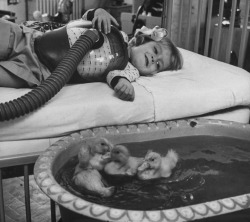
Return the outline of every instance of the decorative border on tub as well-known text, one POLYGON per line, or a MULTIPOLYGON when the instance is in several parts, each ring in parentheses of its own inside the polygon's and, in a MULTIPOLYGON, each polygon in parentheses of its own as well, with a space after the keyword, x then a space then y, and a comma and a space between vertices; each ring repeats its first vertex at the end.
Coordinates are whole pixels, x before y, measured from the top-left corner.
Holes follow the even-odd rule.
POLYGON ((209 217, 250 208, 250 194, 246 194, 229 198, 222 199, 214 201, 172 209, 153 211, 140 211, 110 208, 86 201, 70 193, 60 186, 55 180, 53 176, 51 167, 53 161, 60 152, 67 149, 72 142, 80 142, 85 138, 90 137, 131 133, 137 134, 136 133, 156 131, 160 129, 171 131, 173 128, 177 129, 180 127, 195 128, 210 125, 219 125, 223 127, 235 127, 239 129, 242 128, 250 132, 250 125, 218 120, 194 119, 187 120, 169 121, 163 122, 125 125, 121 126, 111 126, 94 128, 81 131, 78 133, 74 133, 58 141, 48 148, 38 159, 35 164, 34 173, 36 181, 39 186, 43 191, 47 195, 56 202, 68 209, 85 216, 94 218, 98 220, 108 221, 131 222, 156 222, 167 221, 171 222, 188 221, 202 218, 209 217))

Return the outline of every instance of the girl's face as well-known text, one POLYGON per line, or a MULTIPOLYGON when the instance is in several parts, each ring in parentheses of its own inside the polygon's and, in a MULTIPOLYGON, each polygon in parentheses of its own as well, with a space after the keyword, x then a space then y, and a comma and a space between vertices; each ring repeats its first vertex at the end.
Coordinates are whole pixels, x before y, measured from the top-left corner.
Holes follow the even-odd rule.
POLYGON ((137 46, 132 47, 130 52, 130 56, 131 62, 139 71, 141 75, 145 76, 155 74, 161 71, 165 70, 170 66, 171 52, 167 46, 160 43, 153 41, 151 41, 144 44, 137 46))

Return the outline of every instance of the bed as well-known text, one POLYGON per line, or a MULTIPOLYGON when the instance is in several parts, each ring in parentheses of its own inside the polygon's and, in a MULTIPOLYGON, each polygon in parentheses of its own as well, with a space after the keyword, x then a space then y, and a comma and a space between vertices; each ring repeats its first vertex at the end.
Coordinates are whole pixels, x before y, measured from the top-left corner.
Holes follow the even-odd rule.
MULTIPOLYGON (((245 5, 245 16, 242 22, 242 34, 240 46, 238 67, 227 64, 230 57, 226 56, 227 60, 223 62, 217 61, 219 52, 217 49, 212 55, 209 54, 210 42, 213 35, 213 23, 212 17, 213 1, 177 1, 169 0, 164 2, 164 14, 168 16, 162 16, 162 26, 169 30, 169 36, 179 46, 184 59, 184 66, 182 70, 162 72, 152 77, 142 77, 133 83, 135 89, 136 97, 133 102, 126 102, 118 99, 106 83, 94 83, 67 85, 53 98, 39 109, 29 114, 14 120, 0 122, 0 158, 16 155, 22 155, 41 152, 55 141, 68 134, 85 129, 103 126, 146 123, 198 117, 249 123, 250 87, 250 74, 242 68, 242 55, 246 47, 247 29, 247 19, 249 12, 249 1, 241 0, 245 5), (207 34, 204 38, 201 31, 205 29, 207 34), (199 52, 202 45, 203 53, 199 52)), ((17 98, 27 93, 30 89, 20 89, 0 88, 0 99, 1 103, 17 98)), ((229 29, 229 39, 227 54, 228 55, 232 46, 234 19, 233 17, 229 29)), ((219 15, 216 19, 220 22, 222 18, 224 1, 220 1, 219 15)), ((232 2, 232 11, 236 11, 237 0, 232 2)), ((219 46, 221 39, 213 39, 213 44, 219 46)), ((217 32, 219 38, 223 28, 219 24, 217 32)), ((80 2, 78 0, 74 2, 75 6, 80 2)), ((44 2, 40 0, 39 7, 44 2)))
MULTIPOLYGON (((184 59, 184 66, 182 70, 176 71, 168 71, 162 72, 152 77, 140 77, 134 84, 135 92, 136 96, 134 102, 129 102, 123 101, 116 97, 112 89, 106 83, 94 83, 67 85, 53 98, 46 104, 37 110, 20 118, 0 123, 0 149, 1 157, 43 151, 59 138, 77 131, 102 126, 134 124, 173 120, 188 118, 200 117, 248 123, 249 119, 250 89, 250 74, 246 71, 242 69, 180 48, 182 54, 184 59)), ((28 92, 31 89, 20 89, 0 88, 0 102, 5 102, 16 98, 28 92)))

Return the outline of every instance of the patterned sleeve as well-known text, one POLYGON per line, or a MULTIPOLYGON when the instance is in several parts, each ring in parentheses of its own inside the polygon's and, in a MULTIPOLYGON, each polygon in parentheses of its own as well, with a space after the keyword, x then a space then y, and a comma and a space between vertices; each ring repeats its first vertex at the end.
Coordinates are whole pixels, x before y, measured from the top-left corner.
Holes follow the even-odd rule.
POLYGON ((116 77, 122 77, 127 79, 131 82, 135 81, 135 80, 140 77, 139 72, 129 61, 128 63, 124 70, 114 70, 109 72, 106 78, 108 84, 111 86, 111 84, 112 80, 116 77))

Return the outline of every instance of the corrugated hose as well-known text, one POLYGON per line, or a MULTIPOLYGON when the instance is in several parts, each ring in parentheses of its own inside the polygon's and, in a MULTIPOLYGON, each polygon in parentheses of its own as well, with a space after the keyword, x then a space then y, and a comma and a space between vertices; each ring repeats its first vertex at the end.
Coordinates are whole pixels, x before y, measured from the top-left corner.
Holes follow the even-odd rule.
POLYGON ((69 50, 66 55, 49 77, 38 86, 26 94, 16 99, 4 103, 0 103, 0 121, 2 121, 14 119, 29 113, 35 110, 43 105, 58 93, 69 80, 75 71, 79 63, 85 55, 94 45, 98 41, 99 37, 98 31, 94 30, 88 30, 82 35, 79 38, 75 43, 69 50))

